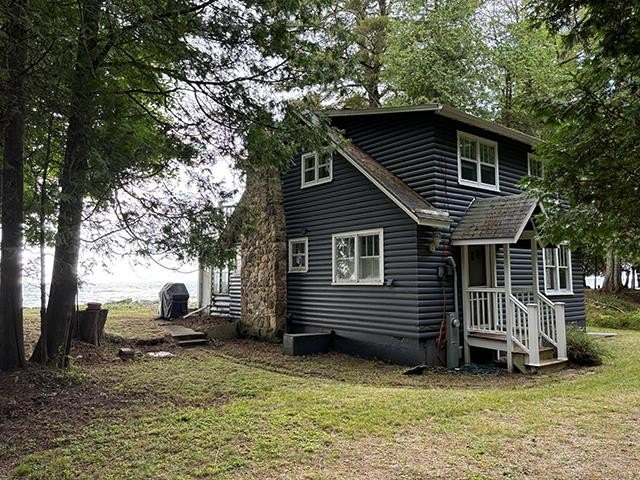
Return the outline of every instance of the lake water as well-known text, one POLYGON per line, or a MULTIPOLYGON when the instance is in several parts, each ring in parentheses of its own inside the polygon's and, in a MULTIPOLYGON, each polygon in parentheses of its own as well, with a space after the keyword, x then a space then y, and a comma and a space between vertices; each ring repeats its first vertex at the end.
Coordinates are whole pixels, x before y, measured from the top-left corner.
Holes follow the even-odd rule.
MULTIPOLYGON (((179 272, 154 266, 134 266, 124 265, 117 268, 115 272, 98 271, 93 275, 89 274, 82 277, 83 282, 80 286, 78 300, 81 305, 91 301, 96 301, 101 303, 116 302, 125 299, 152 301, 158 301, 158 294, 163 285, 169 282, 185 284, 190 294, 190 303, 197 300, 198 275, 194 268, 190 267, 187 272, 179 272)), ((36 307, 40 305, 40 297, 39 286, 36 280, 26 277, 23 286, 23 301, 25 307, 36 307)))
MULTIPOLYGON (((159 292, 165 283, 172 282, 184 283, 189 291, 191 301, 196 301, 198 280, 195 268, 191 266, 189 272, 181 272, 160 268, 154 265, 145 267, 135 266, 126 266, 119 268, 117 273, 111 274, 100 271, 94 277, 88 276, 84 278, 85 283, 79 289, 79 303, 84 304, 90 301, 96 301, 102 303, 115 302, 125 299, 131 299, 135 301, 157 301, 159 292)), ((23 289, 24 303, 25 307, 39 307, 39 287, 32 279, 26 278, 23 289)), ((590 276, 586 278, 588 286, 593 288, 594 278, 590 276)), ((602 285, 603 278, 599 276, 596 280, 598 287, 602 285)))

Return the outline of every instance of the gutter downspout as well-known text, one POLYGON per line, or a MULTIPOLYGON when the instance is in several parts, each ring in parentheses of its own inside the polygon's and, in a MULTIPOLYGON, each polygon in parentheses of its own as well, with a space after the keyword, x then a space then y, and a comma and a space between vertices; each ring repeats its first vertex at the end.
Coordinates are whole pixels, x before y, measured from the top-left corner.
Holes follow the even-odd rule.
POLYGON ((457 284, 458 280, 457 265, 453 257, 449 256, 445 261, 452 266, 454 283, 453 282, 454 302, 454 311, 453 315, 450 314, 447 327, 447 350, 446 354, 447 358, 447 368, 455 368, 459 366, 460 356, 460 326, 459 311, 458 288, 457 284))

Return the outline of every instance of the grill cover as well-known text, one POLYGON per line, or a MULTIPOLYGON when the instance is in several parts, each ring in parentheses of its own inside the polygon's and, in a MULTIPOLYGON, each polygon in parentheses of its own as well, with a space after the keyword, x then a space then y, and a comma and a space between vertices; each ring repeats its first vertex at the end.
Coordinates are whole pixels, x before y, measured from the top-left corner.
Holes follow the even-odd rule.
POLYGON ((177 318, 186 314, 188 310, 187 307, 189 298, 189 294, 186 286, 182 283, 166 283, 159 292, 160 302, 160 317, 167 319, 177 318))

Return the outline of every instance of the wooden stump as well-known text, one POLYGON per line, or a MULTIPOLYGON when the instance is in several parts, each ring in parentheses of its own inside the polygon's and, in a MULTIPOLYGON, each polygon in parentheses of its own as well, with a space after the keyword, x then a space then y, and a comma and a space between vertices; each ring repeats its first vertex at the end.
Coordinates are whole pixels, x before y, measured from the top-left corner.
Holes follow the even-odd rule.
POLYGON ((99 309, 100 305, 96 304, 98 308, 96 308, 93 304, 89 306, 92 307, 78 313, 78 323, 77 336, 82 341, 96 346, 100 345, 104 336, 104 328, 108 313, 108 309, 99 309))

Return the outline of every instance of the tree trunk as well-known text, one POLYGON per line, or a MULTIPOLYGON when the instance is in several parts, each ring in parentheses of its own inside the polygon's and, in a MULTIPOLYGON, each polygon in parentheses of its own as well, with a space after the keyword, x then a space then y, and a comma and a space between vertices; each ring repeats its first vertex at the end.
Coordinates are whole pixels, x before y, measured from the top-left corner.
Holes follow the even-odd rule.
POLYGON ((39 346, 34 353, 33 360, 43 363, 51 362, 60 367, 67 367, 73 327, 76 316, 77 270, 79 258, 83 200, 87 190, 86 180, 88 164, 90 134, 95 116, 95 102, 98 80, 96 73, 97 66, 95 60, 98 56, 98 35, 102 8, 105 0, 87 0, 80 2, 81 16, 73 81, 71 87, 70 112, 64 158, 60 179, 60 202, 55 243, 55 250, 49 299, 46 315, 46 333, 40 337, 39 346))
POLYGON ((361 31, 360 36, 365 37, 353 40, 360 46, 358 55, 363 58, 359 60, 360 70, 357 81, 365 90, 367 103, 370 108, 380 108, 382 96, 381 88, 382 58, 388 47, 388 26, 374 21, 372 26, 372 20, 389 19, 387 0, 377 0, 377 2, 355 2, 349 7, 356 18, 354 30, 361 31), (372 14, 368 9, 373 5, 377 6, 377 12, 372 14))
POLYGON ((622 280, 621 278, 622 274, 621 261, 615 254, 609 253, 606 259, 604 280, 602 286, 602 290, 607 292, 616 293, 622 289, 622 280))
POLYGON ((629 285, 629 282, 631 273, 630 269, 623 269, 623 271, 625 274, 625 278, 623 287, 624 289, 628 289, 629 285))
POLYGON ((4 152, 1 199, 2 203, 1 223, 2 227, 2 236, 0 248, 0 370, 9 370, 24 366, 24 347, 22 301, 22 261, 24 208, 23 204, 24 188, 25 72, 27 54, 26 9, 28 5, 27 0, 13 0, 8 5, 7 42, 5 51, 7 80, 5 93, 6 105, 4 124, 4 152))
MULTIPOLYGON (((49 119, 48 126, 46 150, 41 182, 39 186, 39 208, 38 213, 39 221, 38 232, 40 264, 40 335, 46 338, 47 334, 46 317, 46 303, 47 299, 46 294, 46 213, 46 208, 48 200, 47 187, 47 180, 49 173, 49 167, 51 160, 51 146, 53 131, 53 123, 54 117, 52 113, 49 119)), ((37 345, 40 349, 39 355, 43 363, 48 362, 48 357, 45 342, 41 342, 37 345)))

